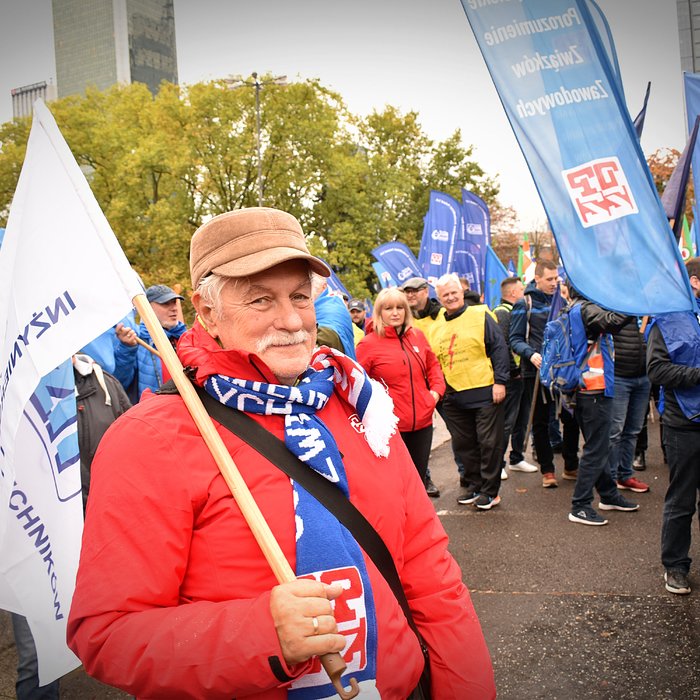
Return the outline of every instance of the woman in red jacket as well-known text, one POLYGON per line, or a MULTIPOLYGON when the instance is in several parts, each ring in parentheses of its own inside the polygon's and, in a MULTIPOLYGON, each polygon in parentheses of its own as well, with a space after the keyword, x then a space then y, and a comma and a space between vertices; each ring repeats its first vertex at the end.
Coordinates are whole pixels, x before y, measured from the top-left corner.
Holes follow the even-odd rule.
POLYGON ((380 292, 375 301, 372 319, 372 330, 361 340, 356 349, 358 361, 371 377, 384 383, 394 403, 395 412, 399 419, 399 430, 421 478, 425 479, 431 449, 433 428, 432 420, 435 406, 445 392, 445 380, 438 360, 421 331, 412 325, 412 315, 405 294, 397 288, 387 288, 380 292))

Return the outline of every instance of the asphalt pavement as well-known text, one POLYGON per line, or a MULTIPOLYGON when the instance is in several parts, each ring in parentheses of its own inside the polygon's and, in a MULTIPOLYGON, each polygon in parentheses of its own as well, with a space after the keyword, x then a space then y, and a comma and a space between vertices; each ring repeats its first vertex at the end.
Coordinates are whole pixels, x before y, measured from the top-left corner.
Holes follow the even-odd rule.
MULTIPOLYGON (((624 494, 642 506, 635 513, 607 512, 608 526, 591 527, 567 521, 574 482, 560 480, 558 489, 542 489, 539 473, 513 473, 501 486, 502 503, 488 512, 456 503, 461 491, 446 431, 438 418, 431 461, 432 475, 442 494, 432 501, 449 535, 452 552, 462 568, 492 656, 500 700, 687 700, 700 699, 700 568, 691 572, 692 595, 676 596, 664 590, 659 554, 661 517, 667 474, 660 448, 657 423, 650 424, 650 448, 647 454, 647 470, 636 475, 651 485, 649 494, 624 494)), ((78 669, 61 680, 61 700, 113 699, 129 697, 120 691, 99 684, 78 669)), ((16 659, 8 615, 0 612, 0 698, 14 698, 14 672, 16 659)), ((692 557, 700 562, 700 535, 694 522, 692 557)), ((557 456, 557 472, 561 474, 562 462, 557 456)))

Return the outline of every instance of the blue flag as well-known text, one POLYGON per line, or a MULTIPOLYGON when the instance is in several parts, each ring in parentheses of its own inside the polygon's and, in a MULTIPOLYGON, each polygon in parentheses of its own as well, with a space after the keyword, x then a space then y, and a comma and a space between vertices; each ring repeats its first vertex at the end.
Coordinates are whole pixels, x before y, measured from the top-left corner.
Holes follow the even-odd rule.
POLYGON ((690 174, 691 158, 696 144, 700 115, 696 120, 690 137, 669 178, 661 197, 661 201, 668 219, 671 224, 677 242, 681 238, 687 190, 690 174))
POLYGON ((396 280, 392 277, 391 273, 387 271, 381 263, 375 261, 372 266, 378 279, 381 289, 398 286, 396 280))
POLYGON ((510 276, 517 276, 517 271, 516 266, 512 258, 510 258, 508 264, 507 269, 510 276))
POLYGON ((463 7, 535 182, 569 278, 582 294, 604 307, 635 316, 695 309, 695 302, 683 264, 626 107, 609 48, 599 33, 591 8, 599 12, 589 0, 523 0, 519 2, 484 3, 462 0, 463 7))
POLYGON ((484 302, 488 307, 492 309, 500 303, 501 297, 501 282, 506 278, 510 276, 508 271, 489 244, 486 248, 486 256, 484 286, 484 302))
POLYGON ((399 286, 412 277, 423 277, 424 275, 421 271, 414 254, 405 244, 397 241, 393 241, 381 245, 372 250, 372 254, 376 259, 391 276, 399 286))
POLYGON ((453 271, 461 278, 467 278, 471 289, 479 293, 481 292, 480 252, 476 244, 468 242, 463 246, 455 251, 454 266, 453 271))
POLYGON ((456 240, 461 234, 461 208, 459 202, 452 197, 444 193, 432 190, 430 194, 430 202, 428 211, 424 219, 424 226, 421 247, 419 252, 418 265, 421 270, 420 276, 425 277, 433 286, 437 279, 445 273, 454 271, 454 257, 456 240))
POLYGON ((464 225, 464 238, 467 242, 467 250, 476 254, 479 261, 480 280, 485 280, 486 245, 490 245, 490 215, 488 207, 481 198, 465 189, 462 189, 462 213, 464 225))
POLYGON ((331 266, 324 260, 325 264, 328 266, 331 271, 331 275, 327 279, 328 288, 330 291, 339 293, 339 294, 347 296, 349 300, 351 296, 331 266))
POLYGON ((647 106, 650 93, 651 82, 648 82, 644 98, 642 107, 640 111, 633 121, 634 125, 638 138, 641 138, 645 120, 647 106))

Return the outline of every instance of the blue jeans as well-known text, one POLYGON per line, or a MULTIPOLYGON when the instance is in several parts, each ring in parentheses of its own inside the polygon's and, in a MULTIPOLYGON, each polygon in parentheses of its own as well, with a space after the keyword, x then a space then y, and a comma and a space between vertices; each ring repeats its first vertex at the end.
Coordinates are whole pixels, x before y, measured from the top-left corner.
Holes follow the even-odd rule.
POLYGON ((609 440, 612 411, 612 397, 607 397, 602 394, 585 394, 577 392, 575 413, 584 441, 582 452, 579 462, 578 473, 572 500, 572 511, 581 506, 590 507, 593 500, 593 488, 597 490, 603 503, 613 503, 619 495, 616 484, 609 473, 609 440))
POLYGON ((661 539, 661 556, 664 567, 668 569, 679 569, 687 574, 690 568, 691 560, 689 553, 691 541, 691 530, 693 517, 696 510, 696 504, 700 491, 700 430, 681 430, 665 425, 663 439, 670 472, 668 489, 665 495, 661 539))
POLYGON ((38 686, 38 663, 37 654, 32 634, 26 618, 13 612, 11 616, 18 660, 17 670, 16 693, 17 700, 59 700, 59 680, 54 681, 45 686, 38 686))
POLYGON ((622 481, 630 478, 634 475, 633 463, 637 438, 642 428, 649 403, 651 386, 647 375, 639 377, 625 377, 615 376, 615 383, 610 438, 609 467, 612 478, 618 481, 622 481))

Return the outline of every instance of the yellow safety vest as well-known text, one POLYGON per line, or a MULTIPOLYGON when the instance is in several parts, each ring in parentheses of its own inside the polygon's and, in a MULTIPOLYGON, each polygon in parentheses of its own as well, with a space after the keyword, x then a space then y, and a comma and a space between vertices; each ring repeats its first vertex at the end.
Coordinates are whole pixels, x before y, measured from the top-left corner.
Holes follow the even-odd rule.
POLYGON ((447 321, 442 312, 430 328, 429 341, 440 362, 447 383, 456 391, 460 391, 492 385, 494 381, 494 374, 491 360, 487 355, 484 341, 486 312, 493 315, 485 304, 467 307, 457 318, 447 321))

